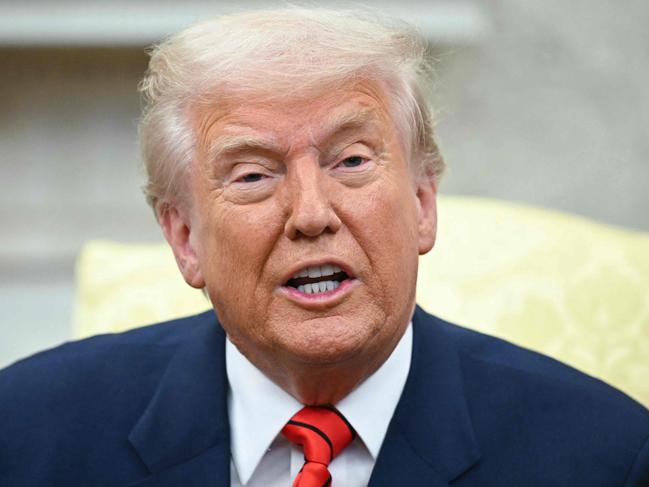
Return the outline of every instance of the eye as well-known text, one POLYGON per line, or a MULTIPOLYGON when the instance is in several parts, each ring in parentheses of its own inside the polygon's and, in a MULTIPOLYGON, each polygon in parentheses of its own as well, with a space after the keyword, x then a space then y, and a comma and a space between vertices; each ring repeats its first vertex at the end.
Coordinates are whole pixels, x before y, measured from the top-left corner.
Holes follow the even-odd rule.
POLYGON ((354 168, 358 167, 362 165, 367 161, 366 158, 359 156, 353 156, 346 158, 339 163, 339 166, 341 166, 345 168, 354 168))
POLYGON ((251 173, 241 176, 239 179, 240 182, 248 183, 252 183, 257 182, 264 178, 265 177, 263 174, 259 173, 251 173))

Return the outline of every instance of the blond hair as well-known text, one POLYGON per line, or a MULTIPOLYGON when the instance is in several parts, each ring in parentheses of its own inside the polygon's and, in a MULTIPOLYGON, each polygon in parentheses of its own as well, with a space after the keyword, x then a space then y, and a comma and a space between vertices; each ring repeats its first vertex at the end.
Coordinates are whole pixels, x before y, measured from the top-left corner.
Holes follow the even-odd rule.
POLYGON ((365 81, 376 82, 382 87, 396 125, 400 128, 411 157, 427 175, 438 178, 445 167, 433 137, 432 113, 428 103, 428 85, 432 67, 426 53, 426 43, 420 34, 406 24, 381 18, 365 11, 316 8, 287 7, 274 10, 260 10, 224 16, 197 23, 174 35, 152 49, 148 70, 140 85, 145 105, 139 128, 142 154, 147 176, 144 190, 148 202, 152 207, 179 194, 195 150, 195 138, 189 115, 190 108, 205 102, 214 106, 235 99, 244 100, 254 96, 271 100, 315 96, 336 86, 344 86, 365 81))

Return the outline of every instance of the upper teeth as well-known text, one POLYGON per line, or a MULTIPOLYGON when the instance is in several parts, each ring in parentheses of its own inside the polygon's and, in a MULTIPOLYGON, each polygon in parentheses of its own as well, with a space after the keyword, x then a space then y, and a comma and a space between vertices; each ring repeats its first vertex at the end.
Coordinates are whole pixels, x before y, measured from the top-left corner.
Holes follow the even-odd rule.
POLYGON ((293 276, 292 279, 296 279, 302 277, 308 277, 313 278, 330 276, 336 273, 342 272, 340 268, 336 265, 327 264, 320 266, 310 266, 300 271, 293 276))

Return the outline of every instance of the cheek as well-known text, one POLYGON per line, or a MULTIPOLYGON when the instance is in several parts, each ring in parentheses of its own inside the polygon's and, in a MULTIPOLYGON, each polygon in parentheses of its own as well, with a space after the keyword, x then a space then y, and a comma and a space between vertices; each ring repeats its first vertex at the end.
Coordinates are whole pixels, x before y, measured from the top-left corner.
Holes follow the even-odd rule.
POLYGON ((265 291, 269 281, 265 273, 267 258, 283 228, 281 213, 272 199, 254 204, 238 205, 226 200, 222 191, 207 187, 207 178, 196 178, 194 186, 196 209, 192 230, 200 268, 209 297, 222 325, 235 343, 246 344, 251 340, 258 341, 263 340, 263 328, 259 325, 267 322, 269 292, 265 291))
POLYGON ((277 231, 282 229, 272 205, 253 205, 237 207, 222 204, 205 219, 206 223, 202 227, 200 260, 202 272, 214 303, 225 313, 231 314, 236 310, 252 311, 253 307, 259 307, 260 289, 267 283, 264 279, 264 269, 268 256, 272 249, 277 238, 277 231))
POLYGON ((417 247, 417 219, 418 212, 413 189, 409 183, 409 178, 395 177, 373 186, 370 193, 364 197, 361 203, 364 207, 365 220, 372 232, 372 241, 376 243, 379 251, 395 256, 416 251, 417 247))
POLYGON ((399 185, 400 180, 386 184, 376 184, 359 198, 350 198, 345 210, 350 216, 350 230, 369 261, 372 278, 376 280, 371 287, 377 298, 387 303, 404 298, 404 294, 414 294, 418 257, 417 218, 417 209, 412 187, 408 184, 409 178, 399 185))

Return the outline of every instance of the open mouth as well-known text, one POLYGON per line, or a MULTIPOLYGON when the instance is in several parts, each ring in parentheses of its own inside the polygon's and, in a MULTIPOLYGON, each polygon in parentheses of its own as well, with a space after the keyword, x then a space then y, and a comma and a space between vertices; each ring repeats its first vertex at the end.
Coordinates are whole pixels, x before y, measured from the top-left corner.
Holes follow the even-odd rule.
POLYGON ((339 267, 333 264, 327 264, 319 266, 310 266, 303 269, 290 278, 285 285, 296 289, 300 292, 306 294, 317 294, 329 292, 336 290, 345 280, 351 279, 351 277, 339 267))

